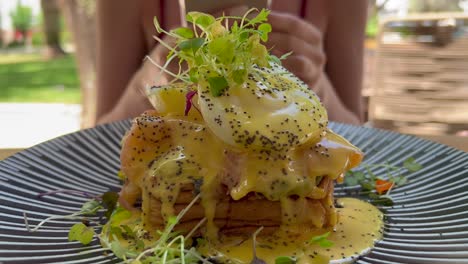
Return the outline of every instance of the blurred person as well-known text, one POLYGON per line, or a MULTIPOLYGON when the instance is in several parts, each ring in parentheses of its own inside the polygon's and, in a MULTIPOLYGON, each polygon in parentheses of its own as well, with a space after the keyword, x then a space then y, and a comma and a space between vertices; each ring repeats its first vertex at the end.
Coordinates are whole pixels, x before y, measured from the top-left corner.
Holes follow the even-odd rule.
MULTIPOLYGON (((364 30, 366 21, 367 0, 344 1, 338 0, 300 0, 286 1, 272 0, 271 11, 268 19, 273 29, 269 36, 267 47, 272 49, 273 54, 279 56, 288 52, 294 52, 282 63, 286 68, 302 80, 318 94, 327 110, 330 120, 348 123, 359 124, 362 119, 361 87, 362 83, 364 30)), ((164 85, 172 79, 165 73, 155 80, 160 70, 148 60, 144 60, 146 54, 160 65, 164 65, 168 50, 152 38, 156 33, 152 18, 156 16, 165 30, 181 27, 179 1, 159 0, 116 1, 110 0, 99 0, 97 4, 98 33, 97 58, 97 123, 104 123, 134 117, 152 107, 143 92, 143 88, 149 85, 164 85)), ((240 16, 239 11, 248 9, 239 6, 217 11, 240 16)), ((163 37, 164 41, 171 41, 163 37)))

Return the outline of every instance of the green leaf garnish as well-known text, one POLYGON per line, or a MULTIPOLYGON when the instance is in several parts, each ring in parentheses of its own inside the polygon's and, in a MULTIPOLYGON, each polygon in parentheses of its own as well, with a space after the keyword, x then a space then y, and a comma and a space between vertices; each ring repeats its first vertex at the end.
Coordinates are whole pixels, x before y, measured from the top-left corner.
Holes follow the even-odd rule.
POLYGON ((390 195, 391 188, 382 195, 375 193, 376 186, 375 182, 380 179, 389 182, 394 183, 395 186, 402 186, 408 182, 408 178, 401 174, 402 169, 404 168, 411 172, 419 171, 423 166, 417 163, 413 157, 409 157, 408 159, 404 160, 402 166, 394 166, 386 162, 382 164, 363 164, 364 170, 366 172, 360 171, 347 171, 344 181, 344 184, 348 186, 353 186, 360 185, 362 190, 359 194, 370 199, 369 202, 375 205, 389 206, 393 205, 393 201, 390 195), (380 178, 372 172, 371 168, 384 168, 386 172, 386 179, 380 178))
POLYGON ((153 20, 154 25, 158 33, 159 31, 159 33, 162 32, 162 29, 158 20, 157 17, 154 17, 153 20))
POLYGON ((332 247, 334 244, 333 242, 327 239, 330 234, 330 232, 327 232, 323 234, 318 236, 313 237, 313 238, 308 242, 317 244, 321 247, 326 248, 332 247))
POLYGON ((371 191, 375 189, 375 182, 365 181, 360 183, 362 188, 363 189, 367 191, 371 191))
POLYGON ((353 186, 358 185, 361 181, 365 180, 365 177, 363 172, 359 171, 349 171, 344 179, 344 181, 345 185, 349 186, 353 186))
POLYGON ((89 244, 92 240, 95 233, 93 228, 89 227, 82 223, 78 223, 74 225, 73 225, 69 232, 68 236, 68 240, 71 241, 78 241, 85 245, 89 244))
POLYGON ((182 27, 169 31, 172 33, 173 33, 178 36, 182 38, 184 38, 189 39, 194 37, 194 33, 192 29, 183 27, 182 27))
POLYGON ((399 175, 401 176, 397 176, 393 178, 393 182, 398 186, 401 186, 407 183, 408 179, 403 175, 399 175))
POLYGON ((237 70, 232 73, 233 80, 238 84, 242 84, 245 79, 246 77, 247 79, 247 71, 242 69, 238 70, 237 70))
POLYGON ((271 25, 267 23, 264 23, 258 26, 258 30, 260 31, 260 36, 263 42, 264 40, 264 42, 268 41, 268 32, 269 34, 272 30, 272 29, 271 25))
POLYGON ((105 217, 109 219, 112 213, 116 207, 117 202, 119 197, 118 193, 114 192, 107 192, 102 195, 102 202, 103 206, 107 209, 104 215, 105 215, 105 217))
POLYGON ((122 181, 125 181, 127 177, 126 176, 123 172, 124 171, 119 170, 117 173, 118 178, 122 181))
POLYGON ((92 199, 84 203, 81 208, 81 212, 84 214, 90 215, 95 214, 101 207, 102 209, 101 203, 96 200, 92 199))
POLYGON ((127 225, 121 225, 120 227, 123 229, 125 233, 128 237, 133 239, 136 238, 136 235, 134 231, 127 225))
POLYGON ((288 52, 284 54, 280 57, 280 60, 283 60, 290 56, 293 52, 291 51, 289 52, 288 52))
POLYGON ((392 206, 394 203, 391 197, 387 195, 379 195, 375 193, 370 193, 369 196, 372 200, 371 199, 372 204, 376 205, 387 206, 392 206))
POLYGON ((178 46, 179 47, 181 51, 189 52, 195 55, 195 54, 201 47, 204 43, 205 40, 202 38, 193 38, 195 39, 190 39, 182 41, 178 46))
POLYGON ((246 31, 245 32, 241 32, 239 35, 239 41, 241 42, 245 42, 249 37, 250 33, 246 31))
POLYGON ((222 95, 224 91, 228 88, 228 84, 227 80, 223 77, 222 76, 219 76, 215 77, 210 77, 207 79, 209 84, 209 88, 212 95, 216 97, 222 95))
POLYGON ((413 157, 410 157, 406 159, 403 164, 404 168, 405 168, 411 172, 415 172, 421 169, 422 167, 423 166, 418 163, 417 163, 413 157))
POLYGON ((189 70, 189 77, 190 81, 195 83, 198 82, 198 72, 197 70, 192 68, 192 69, 189 70))
MULTIPOLYGON (((270 12, 271 11, 265 10, 267 9, 262 9, 257 15, 257 16, 252 19, 247 23, 251 25, 252 25, 260 23, 267 21, 268 16, 270 12)), ((246 15, 252 12, 254 10, 249 10, 246 15)))
POLYGON ((121 259, 123 259, 126 253, 126 250, 121 244, 118 240, 116 240, 112 242, 111 241, 110 248, 115 255, 116 256, 121 259))
POLYGON ((178 221, 177 217, 173 216, 170 216, 167 221, 167 225, 175 225, 179 222, 178 221))
POLYGON ((210 53, 216 56, 217 60, 223 64, 227 64, 232 62, 234 57, 235 43, 231 38, 230 36, 226 36, 224 37, 216 38, 211 41, 208 45, 208 49, 210 53))
POLYGON ((290 257, 284 256, 280 256, 275 259, 275 264, 295 264, 296 262, 296 260, 290 257))
POLYGON ((128 219, 132 216, 132 213, 124 208, 119 206, 114 210, 114 211, 111 216, 109 221, 110 221, 111 226, 118 226, 124 221, 128 219))
POLYGON ((215 18, 211 15, 205 13, 193 11, 194 12, 188 12, 186 16, 186 21, 194 24, 199 27, 203 29, 206 28, 215 22, 215 18))
POLYGON ((278 57, 274 55, 270 55, 268 59, 270 60, 268 61, 281 65, 281 61, 278 57))
POLYGON ((110 226, 110 227, 109 231, 111 235, 114 235, 119 238, 123 237, 123 232, 121 228, 119 227, 121 226, 110 226))

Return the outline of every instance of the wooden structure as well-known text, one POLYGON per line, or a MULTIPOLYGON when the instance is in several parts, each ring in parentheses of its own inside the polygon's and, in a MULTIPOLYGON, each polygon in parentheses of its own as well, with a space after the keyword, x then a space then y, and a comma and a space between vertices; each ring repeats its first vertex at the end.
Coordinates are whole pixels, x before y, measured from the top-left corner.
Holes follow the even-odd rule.
POLYGON ((450 13, 440 13, 438 14, 427 14, 386 20, 381 25, 375 57, 374 79, 371 86, 369 104, 369 119, 374 126, 414 134, 449 134, 468 129, 468 14, 450 13))

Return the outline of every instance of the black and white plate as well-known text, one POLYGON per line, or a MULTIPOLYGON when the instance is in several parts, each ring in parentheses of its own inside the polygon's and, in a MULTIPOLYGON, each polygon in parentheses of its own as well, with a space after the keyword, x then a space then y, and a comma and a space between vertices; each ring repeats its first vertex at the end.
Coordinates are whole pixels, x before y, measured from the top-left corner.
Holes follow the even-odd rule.
MULTIPOLYGON (((90 246, 83 246, 77 242, 67 242, 68 230, 75 221, 57 219, 47 223, 38 231, 33 233, 26 231, 23 213, 27 214, 30 224, 34 225, 51 215, 65 215, 78 211, 87 198, 66 194, 60 194, 38 198, 39 193, 61 189, 70 189, 81 190, 98 195, 110 190, 118 190, 120 186, 116 174, 119 168, 120 140, 130 125, 130 121, 122 121, 67 135, 35 146, 0 162, 0 264, 22 263, 115 263, 120 261, 111 254, 103 250, 96 238, 90 246)), ((411 136, 373 129, 334 123, 331 127, 366 152, 366 162, 371 164, 388 163, 399 165, 408 157, 414 157, 423 167, 420 171, 408 174, 409 183, 396 189, 391 193, 395 203, 393 207, 382 207, 386 217, 384 239, 376 244, 370 254, 359 259, 357 263, 422 263, 426 264, 439 263, 468 263, 468 154, 446 146, 411 136)), ((372 171, 378 175, 385 175, 385 169, 377 168, 372 171)), ((343 188, 336 188, 337 196, 343 193, 343 188)))

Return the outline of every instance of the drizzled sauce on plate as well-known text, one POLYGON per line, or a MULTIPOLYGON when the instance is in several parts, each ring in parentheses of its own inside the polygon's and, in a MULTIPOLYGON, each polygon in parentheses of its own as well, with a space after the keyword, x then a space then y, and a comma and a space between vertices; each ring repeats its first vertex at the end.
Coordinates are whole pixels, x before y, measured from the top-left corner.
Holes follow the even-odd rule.
MULTIPOLYGON (((346 263, 351 262, 360 255, 367 253, 373 246, 375 242, 382 238, 383 215, 376 207, 364 201, 353 198, 341 198, 336 201, 343 208, 338 208, 339 220, 338 224, 333 228, 318 229, 298 228, 290 229, 284 228, 269 236, 261 236, 257 237, 256 255, 260 259, 269 264, 274 263, 276 258, 282 256, 292 257, 297 260, 297 263, 317 264, 328 263, 346 263), (326 248, 321 247, 317 244, 310 242, 311 238, 325 233, 331 231, 327 239, 333 242, 333 246, 326 248)), ((252 237, 248 238, 236 237, 223 237, 218 245, 210 244, 205 244, 200 247, 199 251, 207 255, 214 256, 221 261, 229 261, 226 263, 250 263, 253 258, 253 241, 252 237)))

